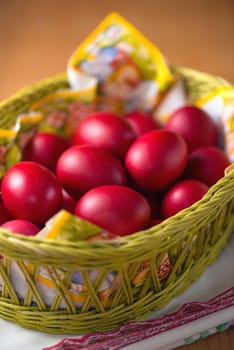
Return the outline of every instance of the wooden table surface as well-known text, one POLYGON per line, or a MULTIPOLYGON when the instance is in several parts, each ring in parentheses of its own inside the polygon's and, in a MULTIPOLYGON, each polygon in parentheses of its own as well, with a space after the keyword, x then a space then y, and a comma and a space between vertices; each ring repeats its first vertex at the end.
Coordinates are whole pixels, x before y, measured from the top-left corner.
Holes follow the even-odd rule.
MULTIPOLYGON (((93 1, 67 0, 0 0, 0 100, 5 99, 24 86, 56 74, 65 71, 68 57, 82 41, 107 14, 113 11, 117 11, 123 15, 159 47, 172 64, 190 67, 216 75, 221 76, 234 84, 234 0, 217 1, 213 0, 198 0, 194 1, 186 0, 175 1, 169 0, 155 0, 132 1, 120 0, 116 1, 106 0, 93 1)), ((227 331, 197 342, 191 345, 179 348, 185 350, 229 350, 234 349, 234 331, 227 331)))

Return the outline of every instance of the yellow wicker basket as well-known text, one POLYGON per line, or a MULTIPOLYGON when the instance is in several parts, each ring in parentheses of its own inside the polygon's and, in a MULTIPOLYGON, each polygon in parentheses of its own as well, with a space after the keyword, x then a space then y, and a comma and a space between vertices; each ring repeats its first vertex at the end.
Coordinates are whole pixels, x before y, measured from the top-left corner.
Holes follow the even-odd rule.
MULTIPOLYGON (((152 312, 168 304, 172 298, 186 290, 216 258, 222 249, 227 244, 234 227, 234 170, 217 182, 200 201, 158 225, 144 231, 112 241, 84 241, 76 242, 47 240, 16 235, 0 228, 0 254, 6 258, 0 260, 0 276, 2 280, 2 286, 0 290, 0 317, 25 327, 53 333, 83 334, 89 332, 98 332, 109 331, 126 322, 145 318, 152 312), (67 289, 71 277, 74 271, 80 271, 86 288, 86 295, 82 304, 78 308, 67 289), (37 282, 38 273, 43 266, 51 278, 55 292, 52 302, 48 305, 41 295, 37 282), (113 292, 110 302, 106 304, 100 300, 99 290, 101 285, 110 271, 114 272, 118 286, 113 292), (14 288, 11 270, 16 265, 26 283, 25 297, 21 298, 14 288), (165 256, 169 258, 171 271, 164 279, 160 277, 159 269, 165 256), (133 281, 139 271, 147 272, 137 288, 133 281), (90 270, 98 271, 96 280, 90 277, 90 270), (61 279, 59 272, 62 268, 66 272, 61 279), (32 268, 28 269, 28 262, 32 268)), ((28 109, 32 103, 52 92, 68 86, 65 73, 25 89, 7 101, 0 103, 0 128, 8 128, 13 125, 17 116, 28 109)), ((173 70, 184 78, 190 98, 194 101, 203 94, 228 83, 218 78, 188 69, 174 68, 173 70)))

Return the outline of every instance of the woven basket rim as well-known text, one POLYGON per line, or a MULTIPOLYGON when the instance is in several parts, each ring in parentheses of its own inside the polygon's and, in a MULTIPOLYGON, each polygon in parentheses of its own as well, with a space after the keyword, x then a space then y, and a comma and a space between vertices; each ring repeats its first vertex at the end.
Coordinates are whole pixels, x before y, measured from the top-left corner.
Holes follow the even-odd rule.
POLYGON ((38 81, 32 83, 28 85, 23 86, 20 88, 10 96, 6 98, 5 98, 1 101, 0 99, 0 110, 7 105, 20 98, 21 99, 23 95, 25 95, 31 92, 31 90, 35 90, 39 88, 43 85, 45 85, 49 84, 55 80, 66 80, 66 74, 64 71, 63 73, 57 74, 56 75, 45 78, 43 78, 38 81))
POLYGON ((226 86, 231 87, 234 85, 226 79, 223 78, 218 75, 214 75, 208 72, 200 70, 197 70, 193 68, 186 66, 187 67, 181 66, 171 66, 171 70, 173 71, 175 69, 179 71, 182 71, 189 74, 189 75, 193 75, 203 77, 210 79, 214 79, 218 82, 219 86, 226 86))

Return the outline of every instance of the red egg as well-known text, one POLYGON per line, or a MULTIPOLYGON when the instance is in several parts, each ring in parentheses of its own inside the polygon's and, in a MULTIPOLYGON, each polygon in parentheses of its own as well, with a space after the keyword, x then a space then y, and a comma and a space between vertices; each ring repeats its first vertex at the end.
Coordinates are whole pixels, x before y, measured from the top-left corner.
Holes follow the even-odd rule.
POLYGON ((112 185, 107 185, 94 188, 82 196, 75 207, 75 214, 80 217, 91 222, 104 229, 116 235, 124 236, 145 228, 149 221, 151 216, 150 207, 146 199, 139 193, 131 189, 124 186, 112 185))
POLYGON ((60 155, 68 148, 69 144, 65 139, 60 136, 51 133, 41 132, 33 136, 33 137, 26 145, 23 151, 22 159, 25 161, 33 161, 41 164, 49 168, 50 170, 55 171, 57 161, 60 155))
POLYGON ((165 194, 162 200, 161 211, 164 219, 172 216, 184 209, 190 206, 199 200, 205 195, 208 190, 208 186, 200 181, 194 180, 181 180, 170 187, 169 189, 165 194))
POLYGON ((181 176, 185 168, 187 160, 187 147, 182 137, 166 130, 154 130, 139 137, 130 147, 126 155, 125 162, 126 168, 136 184, 142 189, 146 191, 158 191, 165 188, 181 176))
POLYGON ((74 197, 77 198, 82 194, 97 186, 112 184, 122 185, 126 185, 126 176, 124 168, 121 162, 110 152, 104 149, 88 145, 78 145, 69 148, 61 155, 57 163, 57 171, 56 169, 57 176, 64 189, 74 197))
POLYGON ((10 220, 12 221, 8 221, 1 225, 1 227, 10 231, 14 233, 21 234, 22 234, 26 236, 35 236, 40 230, 40 228, 34 224, 26 220, 10 220))
POLYGON ((123 158, 128 148, 135 138, 135 135, 132 129, 128 123, 117 115, 113 113, 107 112, 98 112, 94 114, 81 121, 76 130, 73 140, 74 144, 87 144, 103 148, 112 152, 120 158, 123 158))
POLYGON ((229 166, 230 162, 226 154, 220 149, 215 147, 209 146, 204 146, 193 150, 189 156, 185 173, 185 177, 198 180, 205 183, 209 186, 214 185, 218 180, 224 176, 225 168, 229 166))
POLYGON ((20 162, 10 168, 5 174, 3 179, 1 188, 2 190, 2 199, 5 206, 12 216, 16 219, 21 219, 30 221, 38 225, 42 225, 61 208, 62 202, 62 189, 55 175, 47 168, 37 163, 24 161, 26 162, 20 162))
POLYGON ((201 109, 191 105, 176 110, 171 116, 165 127, 168 130, 178 134, 178 135, 182 136, 187 144, 189 151, 202 146, 216 146, 218 139, 218 131, 217 127, 215 123, 212 119, 206 112, 201 109))
POLYGON ((145 113, 135 111, 137 112, 132 112, 125 115, 126 120, 132 128, 136 136, 137 137, 138 137, 152 130, 160 128, 160 127, 157 121, 151 116, 145 113))

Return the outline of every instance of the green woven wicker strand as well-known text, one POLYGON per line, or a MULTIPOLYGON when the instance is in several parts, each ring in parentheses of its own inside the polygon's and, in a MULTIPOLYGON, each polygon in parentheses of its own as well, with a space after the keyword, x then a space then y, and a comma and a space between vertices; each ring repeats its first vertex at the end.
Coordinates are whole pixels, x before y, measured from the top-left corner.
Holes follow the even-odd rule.
POLYGON ((32 104, 52 92, 65 88, 69 87, 65 74, 61 74, 57 76, 43 81, 35 84, 31 87, 24 88, 12 97, 5 101, 0 102, 0 128, 9 128, 14 125, 15 122, 18 115, 27 111, 32 104))
MULTIPOLYGON (((227 243, 234 229, 234 170, 216 183, 200 201, 158 225, 130 236, 111 241, 81 241, 77 242, 46 240, 13 234, 0 228, 0 254, 6 258, 0 260, 0 280, 2 280, 2 288, 0 292, 0 317, 26 327, 52 333, 80 334, 109 331, 128 321, 145 319, 150 313, 168 304, 172 298, 186 290, 216 258, 227 243), (68 290, 72 274, 79 269, 87 290, 82 303, 78 307, 68 290), (46 271, 54 287, 54 294, 50 303, 46 302, 45 297, 38 286, 37 280, 42 268, 46 271), (100 287, 111 270, 116 277, 107 303, 100 299, 100 287), (17 294, 12 273, 16 267, 25 282, 24 299, 17 294), (159 270, 165 257, 171 262, 171 272, 162 279, 159 270), (146 273, 140 284, 134 283, 139 271, 146 273), (98 271, 96 279, 90 277, 90 270, 98 271), (64 272, 62 278, 60 272, 62 268, 64 272)), ((26 111, 31 104, 49 93, 68 87, 66 75, 64 74, 23 90, 15 96, 0 104, 0 127, 8 128, 13 125, 18 114, 26 111)), ((229 84, 219 78, 185 68, 172 68, 174 72, 184 77, 191 101, 216 88, 229 84)))

